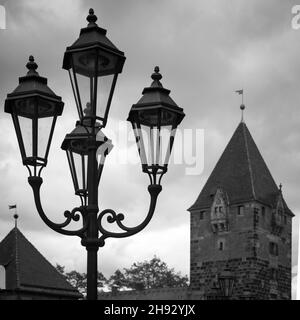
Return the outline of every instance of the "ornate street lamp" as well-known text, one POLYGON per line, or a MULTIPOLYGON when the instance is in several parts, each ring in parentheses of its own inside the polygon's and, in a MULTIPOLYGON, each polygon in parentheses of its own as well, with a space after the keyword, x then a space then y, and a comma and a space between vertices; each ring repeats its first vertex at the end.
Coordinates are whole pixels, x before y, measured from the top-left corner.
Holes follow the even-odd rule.
POLYGON ((30 176, 40 176, 42 170, 47 164, 47 160, 57 117, 62 114, 64 104, 59 96, 55 95, 53 91, 47 86, 47 79, 39 75, 37 71, 38 66, 34 61, 34 57, 30 55, 29 60, 26 66, 29 71, 26 76, 19 78, 19 86, 10 94, 8 94, 5 103, 5 112, 11 114, 17 136, 19 146, 21 153, 23 163, 28 169, 30 176))
MULTIPOLYGON (((64 235, 77 236, 81 237, 81 244, 87 248, 87 300, 97 300, 97 254, 99 247, 104 246, 106 239, 110 237, 119 238, 129 237, 143 230, 149 223, 154 213, 158 196, 162 189, 161 184, 161 178, 166 173, 170 155, 174 141, 175 131, 184 116, 183 109, 179 108, 169 96, 170 91, 163 88, 160 82, 161 78, 158 67, 152 76, 153 82, 151 87, 144 89, 142 99, 136 104, 132 106, 128 119, 132 123, 136 136, 138 148, 142 161, 142 170, 151 177, 148 189, 150 196, 150 203, 147 215, 143 222, 135 227, 128 227, 123 224, 124 215, 109 209, 99 212, 98 203, 98 187, 106 158, 113 146, 111 140, 106 137, 101 130, 106 124, 109 110, 118 74, 121 73, 125 58, 123 53, 117 49, 105 36, 106 31, 95 24, 97 18, 91 8, 88 17, 89 24, 87 28, 82 29, 79 39, 65 52, 63 68, 69 70, 71 81, 79 116, 75 129, 65 137, 61 147, 66 152, 74 187, 75 193, 81 200, 81 205, 70 211, 65 211, 64 215, 66 219, 63 223, 58 224, 51 221, 44 212, 40 197, 40 188, 43 182, 40 176, 41 170, 37 173, 36 166, 46 166, 51 140, 53 133, 56 117, 62 113, 63 104, 60 97, 56 96, 46 85, 47 81, 36 73, 37 66, 32 58, 27 66, 29 71, 26 77, 20 78, 20 85, 13 93, 8 95, 5 104, 5 111, 12 114, 24 165, 34 167, 33 173, 29 170, 30 174, 28 181, 33 190, 36 207, 41 218, 50 228, 64 235), (40 136, 37 127, 41 119, 54 118, 51 128, 45 155, 40 157, 40 136), (104 114, 98 113, 98 80, 112 75, 112 81, 108 91, 108 98, 105 102, 104 114), (31 141, 32 153, 26 153, 24 145, 24 132, 20 129, 19 117, 29 118, 32 122, 31 141), (104 217, 109 224, 116 224, 121 231, 115 232, 108 230, 103 224, 104 217), (78 222, 81 218, 83 224, 76 230, 67 229, 71 222, 78 222), (87 79, 88 86, 80 87, 78 77, 87 79), (142 130, 144 126, 149 132, 149 145, 142 130), (169 129, 165 139, 163 132, 165 128, 169 129), (163 149, 163 143, 168 144, 164 153, 163 149), (145 159, 149 153, 151 161, 145 159), (87 92, 87 98, 81 98, 87 92)), ((100 94, 106 87, 100 86, 100 94)))
POLYGON ((118 50, 115 46, 106 36, 107 31, 96 24, 97 19, 93 9, 90 9, 87 19, 89 23, 86 28, 81 29, 80 35, 73 45, 67 48, 64 57, 63 68, 69 71, 70 78, 80 120, 91 120, 91 126, 96 120, 100 121, 101 127, 105 127, 107 120, 112 99, 118 75, 122 70, 125 60, 124 53, 118 50), (90 103, 90 112, 84 112, 86 103, 90 103), (98 86, 100 95, 98 98, 98 86))
POLYGON ((67 134, 62 144, 61 148, 66 151, 66 153, 76 195, 80 197, 82 205, 87 205, 88 191, 88 162, 89 142, 96 134, 96 141, 98 164, 98 170, 97 174, 98 180, 97 184, 99 185, 100 180, 106 157, 113 147, 110 139, 107 138, 100 129, 99 125, 94 128, 95 132, 93 134, 92 128, 88 126, 82 126, 79 121, 76 124, 76 128, 69 134, 67 134))
POLYGON ((222 298, 223 296, 224 300, 229 300, 232 296, 235 282, 235 278, 232 274, 232 273, 228 271, 223 271, 218 277, 218 281, 222 294, 222 298))
POLYGON ((176 103, 169 97, 170 90, 163 88, 161 82, 162 76, 159 72, 159 68, 157 65, 151 77, 153 81, 150 87, 144 88, 142 98, 135 104, 131 108, 128 119, 132 124, 135 135, 143 171, 149 175, 151 184, 160 184, 162 177, 167 171, 169 160, 174 142, 177 127, 181 122, 185 115, 182 108, 178 107, 176 103))

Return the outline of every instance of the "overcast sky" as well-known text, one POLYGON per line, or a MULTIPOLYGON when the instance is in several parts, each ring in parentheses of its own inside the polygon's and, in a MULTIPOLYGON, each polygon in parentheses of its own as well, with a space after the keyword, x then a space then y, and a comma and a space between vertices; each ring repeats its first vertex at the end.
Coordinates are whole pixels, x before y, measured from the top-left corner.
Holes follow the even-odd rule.
MULTIPOLYGON (((127 224, 133 226, 141 222, 148 208, 147 177, 142 172, 139 164, 116 161, 118 152, 129 150, 130 156, 137 155, 133 140, 127 145, 122 144, 119 133, 130 131, 125 122, 131 105, 139 100, 143 88, 151 83, 150 77, 155 65, 160 66, 163 85, 172 91, 170 96, 185 110, 186 116, 180 128, 192 130, 193 136, 189 143, 195 153, 188 156, 183 164, 170 163, 170 169, 163 181, 163 191, 159 198, 155 216, 147 228, 140 234, 127 239, 107 239, 105 247, 99 250, 99 268, 107 277, 118 268, 129 267, 133 262, 152 258, 155 253, 178 271, 189 274, 189 213, 185 210, 192 205, 238 124, 240 120, 240 97, 233 92, 244 87, 245 93, 245 121, 276 182, 283 184, 284 197, 295 215, 293 233, 293 270, 296 271, 296 259, 298 230, 298 217, 300 210, 300 130, 299 86, 300 64, 300 30, 295 30, 291 27, 293 1, 269 0, 150 0, 63 0, 16 0, 0 1, 6 8, 6 30, 0 30, 0 102, 3 107, 6 95, 16 87, 19 76, 25 75, 28 56, 34 54, 40 75, 48 77, 50 87, 63 98, 65 105, 63 116, 59 118, 50 152, 49 163, 43 173, 42 200, 46 212, 54 221, 62 222, 64 210, 80 205, 74 194, 66 157, 60 146, 65 135, 73 129, 77 116, 67 72, 61 68, 64 49, 76 40, 82 27, 86 26, 86 18, 89 8, 93 7, 98 18, 98 24, 108 30, 107 35, 120 50, 124 51, 127 59, 116 88, 106 133, 110 138, 114 137, 115 147, 107 161, 99 191, 99 204, 102 209, 110 208, 125 213, 127 224), (197 164, 204 162, 204 170, 195 175, 188 174, 195 166, 194 157, 197 149, 197 164), (204 129, 204 149, 202 145, 201 135, 195 135, 197 130, 204 129)), ((67 270, 76 269, 83 272, 86 266, 86 256, 79 239, 60 235, 49 229, 38 216, 33 201, 32 192, 27 182, 27 170, 22 166, 14 130, 10 117, 1 108, 0 124, 0 213, 0 238, 4 237, 13 226, 12 212, 8 212, 8 205, 17 203, 20 217, 19 225, 22 232, 53 264, 58 263, 66 266, 67 270)))

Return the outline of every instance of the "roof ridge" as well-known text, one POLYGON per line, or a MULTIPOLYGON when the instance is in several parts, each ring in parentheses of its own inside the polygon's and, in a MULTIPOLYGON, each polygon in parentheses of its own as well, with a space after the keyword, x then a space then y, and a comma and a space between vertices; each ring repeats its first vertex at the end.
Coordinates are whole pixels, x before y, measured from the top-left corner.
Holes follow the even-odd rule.
POLYGON ((254 180, 253 175, 252 165, 250 157, 248 143, 247 139, 246 130, 247 126, 246 126, 245 122, 242 121, 241 123, 243 131, 244 138, 245 140, 245 144, 247 159, 250 176, 251 187, 253 195, 253 199, 255 200, 257 199, 256 196, 254 184, 254 180))

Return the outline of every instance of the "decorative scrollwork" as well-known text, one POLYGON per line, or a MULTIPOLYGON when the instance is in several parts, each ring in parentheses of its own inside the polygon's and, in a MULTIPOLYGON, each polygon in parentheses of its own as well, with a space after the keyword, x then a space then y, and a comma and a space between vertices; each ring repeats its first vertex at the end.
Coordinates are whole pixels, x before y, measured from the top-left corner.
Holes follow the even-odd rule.
POLYGON ((86 216, 86 207, 84 206, 74 208, 72 211, 65 211, 64 214, 66 221, 60 224, 55 223, 50 220, 46 215, 43 209, 41 204, 40 193, 40 188, 43 181, 41 177, 28 177, 28 181, 31 186, 33 190, 36 207, 39 214, 43 221, 52 229, 57 232, 65 235, 76 236, 83 238, 86 231, 88 227, 88 220, 83 218, 86 216), (80 220, 80 216, 77 212, 81 214, 84 222, 83 227, 77 230, 65 230, 64 228, 68 226, 72 221, 78 222, 80 220))
POLYGON ((130 228, 125 226, 122 222, 125 218, 123 214, 121 213, 117 214, 114 210, 110 209, 105 209, 107 210, 103 210, 99 215, 97 220, 99 229, 102 233, 104 232, 105 234, 106 230, 102 227, 101 222, 102 220, 105 215, 109 215, 107 217, 107 222, 111 224, 115 223, 116 222, 119 228, 123 230, 124 231, 131 231, 135 228, 130 228))
POLYGON ((119 238, 128 237, 133 235, 139 232, 145 228, 151 220, 154 213, 158 195, 161 191, 161 185, 149 185, 148 189, 151 199, 148 213, 145 219, 142 223, 135 227, 129 227, 125 226, 122 222, 125 218, 122 213, 117 214, 114 210, 110 209, 103 210, 99 215, 97 219, 98 229, 102 234, 99 240, 102 241, 104 246, 104 240, 109 237, 119 238), (105 216, 107 216, 107 222, 111 224, 116 223, 121 230, 124 231, 119 233, 106 230, 102 225, 102 221, 105 216))

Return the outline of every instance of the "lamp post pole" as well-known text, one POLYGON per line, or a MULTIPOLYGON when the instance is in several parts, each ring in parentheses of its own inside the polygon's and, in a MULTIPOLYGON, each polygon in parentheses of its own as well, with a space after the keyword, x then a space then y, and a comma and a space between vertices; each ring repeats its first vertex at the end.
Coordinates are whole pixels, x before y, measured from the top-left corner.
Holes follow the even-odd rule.
POLYGON ((99 210, 98 205, 98 195, 97 172, 97 163, 96 152, 97 148, 95 143, 97 138, 94 136, 93 143, 90 147, 89 145, 88 166, 88 192, 89 196, 88 201, 88 215, 90 215, 89 221, 90 221, 86 243, 82 244, 86 246, 87 254, 87 300, 97 300, 98 270, 98 266, 97 255, 99 247, 97 243, 98 238, 97 215, 99 210))
POLYGON ((134 227, 123 225, 124 215, 111 209, 106 209, 99 212, 98 203, 98 188, 105 160, 113 146, 110 139, 105 136, 102 130, 106 125, 113 94, 118 75, 122 70, 125 59, 124 53, 118 50, 106 36, 106 30, 98 27, 93 9, 90 9, 87 19, 89 23, 87 27, 82 29, 78 40, 65 51, 63 68, 68 70, 79 117, 74 130, 65 137, 61 147, 66 153, 76 196, 80 198, 81 205, 64 212, 65 222, 56 224, 48 218, 41 203, 40 190, 43 180, 40 175, 47 164, 50 146, 57 118, 63 113, 64 102, 47 86, 47 79, 37 73, 38 66, 31 55, 27 64, 28 71, 26 76, 19 78, 19 86, 5 99, 5 112, 11 114, 17 137, 23 164, 29 171, 28 182, 32 188, 37 211, 43 221, 53 230, 64 235, 81 237, 81 243, 87 250, 87 300, 96 300, 98 275, 97 256, 99 248, 104 246, 106 238, 125 238, 138 233, 148 225, 154 213, 158 196, 162 189, 161 182, 163 175, 167 172, 170 156, 174 142, 176 129, 185 116, 183 110, 169 96, 170 90, 164 88, 161 83, 162 76, 156 66, 151 77, 153 81, 150 87, 144 88, 142 98, 132 106, 127 120, 132 124, 142 165, 142 171, 149 176, 150 182, 148 189, 150 200, 148 212, 142 223, 134 227), (98 111, 99 105, 103 100, 97 102, 98 81, 110 79, 103 112, 98 111), (44 148, 40 142, 40 136, 46 133, 44 120, 50 122, 50 130, 44 148), (121 232, 113 232, 102 225, 105 218, 109 224, 116 224, 121 232), (82 221, 82 225, 76 230, 69 230, 68 226, 73 222, 82 221), (84 94, 85 85, 80 86, 81 80, 89 84, 88 94, 84 94), (161 134, 163 128, 169 128, 169 136, 161 134), (162 150, 165 145, 169 145, 164 155, 162 150), (150 146, 146 147, 144 141, 150 141, 150 146), (31 132, 28 140, 25 133, 31 132), (24 120, 28 127, 24 126, 24 120))

